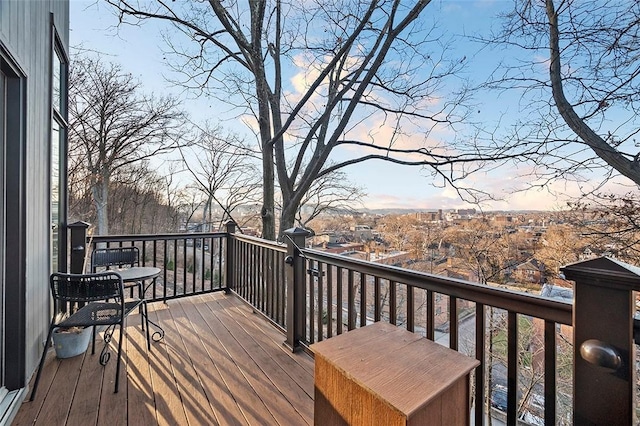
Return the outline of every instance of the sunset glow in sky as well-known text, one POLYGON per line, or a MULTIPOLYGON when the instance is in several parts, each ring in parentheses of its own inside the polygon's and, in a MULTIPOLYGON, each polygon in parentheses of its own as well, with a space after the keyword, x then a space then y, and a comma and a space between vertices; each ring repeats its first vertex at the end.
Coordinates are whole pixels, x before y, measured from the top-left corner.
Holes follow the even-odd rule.
MULTIPOLYGON (((110 7, 104 3, 91 0, 71 0, 71 47, 101 52, 106 59, 121 64, 122 68, 141 80, 145 91, 161 94, 172 93, 184 100, 183 107, 196 122, 208 119, 221 119, 223 126, 251 135, 228 107, 213 99, 196 98, 180 89, 169 85, 165 77, 170 76, 163 51, 167 47, 162 35, 168 27, 147 23, 141 27, 117 26, 117 19, 110 7)), ((344 169, 352 182, 365 188, 368 195, 364 205, 369 208, 389 208, 444 209, 469 207, 467 203, 461 200, 453 188, 441 188, 428 171, 378 161, 363 163, 344 169)), ((546 189, 507 194, 515 189, 523 188, 527 177, 526 168, 516 169, 506 167, 484 173, 476 173, 466 180, 467 185, 474 185, 505 200, 484 204, 483 208, 493 210, 540 210, 566 208, 566 203, 558 194, 578 195, 581 189, 573 182, 555 182, 550 188, 555 194, 546 189)), ((425 12, 436 16, 441 26, 457 36, 481 33, 486 36, 492 24, 497 25, 495 15, 512 5, 510 1, 472 0, 432 2, 425 12)), ((469 57, 473 64, 467 72, 478 78, 491 72, 504 52, 481 50, 481 46, 470 42, 456 44, 459 55, 469 57)), ((480 120, 495 120, 502 114, 517 114, 517 97, 501 93, 497 98, 477 100, 480 120)), ((289 90, 293 92, 304 85, 305 75, 301 72, 292 72, 289 90)), ((436 131, 428 137, 447 137, 446 132, 454 132, 454 129, 442 129, 442 134, 436 131)), ((301 57, 301 70, 305 67, 301 57)))

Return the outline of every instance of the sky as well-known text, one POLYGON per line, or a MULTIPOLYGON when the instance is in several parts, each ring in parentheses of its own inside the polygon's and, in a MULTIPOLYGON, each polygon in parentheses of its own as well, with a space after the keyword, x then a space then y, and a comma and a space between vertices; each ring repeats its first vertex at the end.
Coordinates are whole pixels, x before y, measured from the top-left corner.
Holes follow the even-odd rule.
MULTIPOLYGON (((224 107, 209 99, 197 98, 186 94, 178 88, 170 87, 166 77, 170 75, 163 51, 166 47, 161 26, 146 24, 142 27, 117 26, 117 18, 109 6, 100 1, 71 0, 70 44, 72 48, 86 49, 99 52, 111 61, 120 63, 124 70, 131 73, 142 81, 144 90, 160 94, 170 92, 184 99, 183 107, 195 121, 224 116, 224 107)), ((442 188, 429 172, 414 168, 378 161, 361 163, 344 170, 351 181, 365 190, 364 208, 376 208, 446 209, 470 207, 452 188, 442 188)), ((566 207, 566 200, 556 194, 578 195, 579 191, 577 185, 567 182, 556 182, 548 188, 508 194, 515 188, 522 188, 527 181, 526 172, 522 178, 523 170, 504 168, 474 175, 467 180, 467 184, 480 187, 504 199, 481 205, 484 210, 558 210, 566 207)), ((502 0, 451 0, 434 3, 434 13, 438 13, 440 24, 456 34, 488 33, 491 24, 496 22, 492 17, 509 6, 510 2, 502 0)), ((489 73, 496 64, 495 52, 479 51, 479 45, 459 44, 460 54, 474 56, 473 73, 489 73)), ((509 104, 518 100, 503 94, 495 99, 483 100, 482 110, 497 113, 510 109, 509 104)), ((237 126, 237 120, 227 119, 222 124, 226 126, 237 126)))

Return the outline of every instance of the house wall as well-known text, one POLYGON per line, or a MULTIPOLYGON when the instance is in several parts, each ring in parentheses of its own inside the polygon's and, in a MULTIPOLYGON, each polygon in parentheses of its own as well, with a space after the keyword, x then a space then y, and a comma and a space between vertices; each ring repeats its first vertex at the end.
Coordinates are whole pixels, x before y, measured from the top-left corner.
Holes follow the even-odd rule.
MULTIPOLYGON (((24 209, 21 231, 23 247, 7 247, 7 251, 22 249, 24 265, 9 265, 5 268, 24 268, 24 278, 22 283, 23 299, 17 301, 25 306, 21 324, 10 324, 16 319, 8 318, 6 329, 17 327, 24 335, 24 358, 21 363, 21 372, 26 382, 36 368, 46 334, 51 312, 48 279, 51 269, 50 226, 50 147, 52 119, 51 90, 51 78, 53 54, 53 29, 54 25, 64 51, 68 58, 69 22, 69 0, 1 0, 0 5, 0 45, 3 54, 13 61, 25 77, 26 86, 24 135, 21 140, 24 145, 23 175, 21 183, 24 209)), ((19 285, 13 280, 4 285, 10 287, 19 285)), ((8 162, 20 160, 15 158, 7 158, 8 162)), ((8 139, 7 144, 20 142, 8 139)), ((2 205, 6 212, 8 206, 2 205)), ((12 229, 7 232, 18 232, 12 229)))

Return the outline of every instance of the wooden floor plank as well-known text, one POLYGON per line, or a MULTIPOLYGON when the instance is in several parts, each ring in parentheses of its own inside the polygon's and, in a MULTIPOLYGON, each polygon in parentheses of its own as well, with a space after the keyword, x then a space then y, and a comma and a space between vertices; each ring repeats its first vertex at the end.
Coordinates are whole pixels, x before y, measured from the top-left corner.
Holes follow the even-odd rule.
POLYGON ((97 423, 99 403, 100 402, 101 384, 103 380, 104 368, 99 362, 99 348, 100 339, 97 335, 96 340, 96 354, 91 354, 91 342, 86 353, 74 398, 70 409, 68 422, 71 424, 77 424, 88 425, 97 423))
POLYGON ((201 315, 207 319, 206 326, 199 335, 208 337, 203 341, 208 351, 213 354, 213 360, 217 364, 225 382, 231 391, 237 398, 238 405, 249 424, 276 424, 275 420, 261 398, 244 373, 242 366, 249 361, 248 357, 240 351, 234 350, 230 351, 229 346, 234 347, 236 343, 234 338, 211 311, 205 307, 198 305, 198 309, 201 315))
MULTIPOLYGON (((235 319, 243 324, 248 324, 250 329, 260 331, 256 337, 261 341, 279 348, 284 347, 285 335, 274 326, 270 327, 264 327, 264 320, 250 307, 243 303, 239 304, 234 300, 236 296, 232 296, 225 298, 217 298, 216 300, 220 302, 225 301, 230 304, 233 312, 238 314, 245 318, 243 322, 241 318, 235 319)), ((295 363, 299 365, 303 372, 304 378, 308 374, 314 375, 314 366, 309 357, 301 357, 287 349, 285 352, 295 363)), ((310 392, 313 394, 313 387, 310 392)))
MULTIPOLYGON (((115 374, 117 366, 117 342, 119 338, 119 333, 117 330, 113 335, 109 348, 110 354, 110 358, 104 367, 103 378, 101 385, 101 393, 100 406, 98 414, 98 425, 127 425, 127 404, 126 385, 127 375, 127 359, 124 355, 119 377, 119 392, 115 394, 115 374)), ((95 356, 99 356, 103 346, 97 342, 96 352, 95 356)), ((100 382, 95 385, 100 385, 100 382)))
MULTIPOLYGON (((146 335, 142 330, 140 323, 140 314, 132 315, 128 322, 131 324, 136 324, 136 327, 128 327, 127 334, 128 338, 126 347, 127 371, 126 391, 127 393, 127 416, 129 424, 134 424, 145 425, 157 423, 153 386, 146 339, 146 335)), ((152 347, 152 352, 156 347, 152 347)))
POLYGON ((159 302, 149 305, 150 318, 165 327, 165 339, 152 344, 152 351, 147 351, 145 338, 140 326, 139 313, 129 317, 123 353, 123 361, 120 379, 120 392, 113 394, 116 360, 115 340, 111 345, 111 359, 104 368, 98 362, 100 343, 96 355, 87 354, 67 360, 58 360, 52 353, 47 358, 36 400, 24 402, 12 424, 19 425, 155 425, 298 425, 312 423, 313 360, 304 353, 292 354, 283 347, 284 335, 249 308, 238 297, 218 293, 172 300, 166 304, 159 302))
POLYGON ((171 426, 188 424, 178 387, 176 383, 174 371, 174 367, 179 368, 179 364, 174 366, 171 361, 171 355, 172 349, 170 344, 171 336, 167 333, 171 328, 172 319, 168 306, 157 306, 157 303, 153 311, 150 306, 150 315, 153 320, 165 329, 165 338, 154 346, 154 350, 149 355, 152 374, 152 379, 154 386, 154 394, 156 398, 156 411, 158 424, 171 426))
POLYGON ((182 303, 173 303, 170 308, 172 320, 165 328, 167 343, 173 349, 170 353, 173 365, 181 366, 174 369, 176 382, 180 390, 185 414, 190 425, 200 425, 204 424, 211 425, 219 423, 205 393, 197 370, 192 359, 191 352, 197 352, 202 350, 191 327, 187 324, 187 320, 182 309, 182 303))
POLYGON ((230 313, 235 319, 257 343, 261 346, 263 350, 271 355, 276 363, 283 366, 287 366, 285 371, 290 378, 292 382, 300 386, 309 397, 313 398, 314 391, 313 382, 308 380, 309 375, 314 375, 313 365, 308 356, 297 353, 293 353, 284 346, 284 336, 274 327, 266 328, 257 326, 257 324, 263 325, 260 316, 254 313, 248 306, 235 304, 230 298, 217 298, 218 303, 222 303, 227 304, 230 313))
POLYGON ((181 304, 185 314, 189 320, 192 331, 198 342, 201 350, 195 351, 191 354, 194 364, 199 366, 200 375, 203 386, 218 420, 222 424, 243 424, 247 422, 224 378, 220 370, 220 365, 216 361, 216 353, 211 353, 208 349, 205 336, 204 340, 202 333, 206 333, 208 329, 208 325, 202 317, 193 303, 188 303, 186 299, 181 304))
MULTIPOLYGON (((292 359, 285 351, 282 345, 275 346, 273 341, 266 342, 261 339, 265 335, 247 323, 247 318, 236 311, 236 306, 232 305, 227 298, 219 298, 215 301, 225 308, 222 312, 227 316, 223 322, 232 334, 237 337, 239 343, 271 381, 271 386, 268 386, 267 393, 263 394, 265 398, 274 397, 283 399, 302 417, 301 421, 308 423, 313 423, 313 406, 312 402, 313 386, 308 386, 306 390, 293 380, 289 374, 298 363, 285 362, 292 359), (274 392, 277 389, 280 395, 274 392)), ((291 419, 295 418, 289 411, 287 406, 287 410, 283 411, 283 416, 291 419)))
POLYGON ((36 420, 35 425, 42 425, 46 426, 56 424, 66 424, 69 411, 73 399, 81 369, 85 358, 85 354, 78 356, 62 360, 52 383, 52 387, 44 400, 40 414, 36 420))
POLYGON ((219 321, 219 326, 227 329, 226 334, 216 326, 213 333, 219 334, 221 341, 225 338, 225 344, 230 354, 236 359, 243 359, 242 363, 238 363, 240 371, 245 375, 252 388, 278 424, 303 424, 307 422, 289 402, 286 395, 282 394, 265 373, 275 374, 282 369, 273 362, 270 356, 265 356, 261 349, 246 333, 231 316, 225 305, 218 304, 219 309, 214 309, 215 303, 211 302, 205 305, 208 309, 215 310, 217 315, 212 317, 219 321), (271 401, 279 401, 279 404, 269 403, 271 401), (231 339, 226 339, 227 334, 231 339))
POLYGON ((45 362, 41 376, 39 385, 34 401, 30 401, 31 393, 33 389, 33 382, 35 379, 35 371, 34 378, 30 384, 30 391, 27 395, 25 400, 22 404, 12 424, 16 426, 33 424, 39 415, 43 404, 48 394, 58 370, 61 361, 56 358, 53 350, 49 350, 45 362))

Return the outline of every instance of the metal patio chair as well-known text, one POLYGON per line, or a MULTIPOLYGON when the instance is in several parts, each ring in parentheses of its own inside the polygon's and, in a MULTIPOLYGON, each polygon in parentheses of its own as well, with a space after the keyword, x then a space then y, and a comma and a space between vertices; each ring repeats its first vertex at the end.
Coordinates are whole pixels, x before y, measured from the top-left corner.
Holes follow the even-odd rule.
MULTIPOLYGON (((145 299, 125 299, 124 290, 122 279, 116 272, 107 271, 93 274, 79 274, 53 273, 50 278, 50 286, 54 304, 55 314, 51 320, 43 353, 39 365, 30 399, 34 400, 53 331, 59 327, 94 327, 94 343, 91 354, 95 353, 95 326, 106 326, 104 333, 104 345, 99 358, 100 364, 104 366, 110 359, 109 345, 116 327, 120 328, 117 349, 117 362, 114 393, 118 392, 120 370, 125 319, 133 310, 146 304, 145 299), (67 308, 67 312, 60 313, 63 307, 67 308)), ((149 331, 146 315, 141 315, 141 321, 146 333, 147 344, 149 348, 149 331)))
POLYGON ((91 272, 98 272, 101 270, 107 270, 113 267, 119 268, 139 266, 139 251, 138 247, 132 246, 127 247, 96 248, 92 251, 91 258, 91 272))
MULTIPOLYGON (((91 272, 93 273, 111 270, 114 268, 121 269, 138 266, 140 265, 139 258, 139 248, 131 245, 126 247, 95 248, 91 254, 91 272)), ((128 282, 123 284, 126 290, 138 289, 138 298, 144 299, 144 286, 142 282, 128 282)), ((140 310, 146 316, 148 312, 140 310)))

